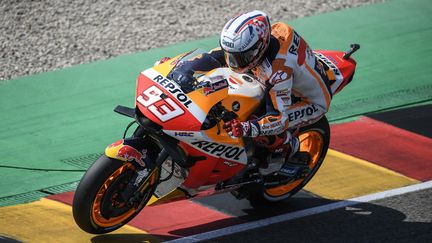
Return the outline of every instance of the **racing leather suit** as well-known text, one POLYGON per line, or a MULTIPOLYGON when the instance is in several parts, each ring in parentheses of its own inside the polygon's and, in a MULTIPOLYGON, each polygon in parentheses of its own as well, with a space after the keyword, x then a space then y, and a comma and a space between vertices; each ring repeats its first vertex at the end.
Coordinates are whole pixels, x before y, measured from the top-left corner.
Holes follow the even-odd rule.
MULTIPOLYGON (((265 114, 255 119, 251 120, 251 137, 275 135, 285 134, 284 139, 284 143, 291 141, 291 134, 283 132, 292 128, 316 122, 328 111, 332 97, 331 89, 328 84, 328 79, 325 71, 321 63, 316 58, 313 52, 301 36, 285 23, 274 23, 272 29, 270 43, 261 63, 256 67, 250 71, 267 87, 267 110, 265 114)), ((226 66, 224 55, 222 49, 218 48, 190 60, 184 62, 178 67, 176 71, 209 71, 217 67, 226 66)))

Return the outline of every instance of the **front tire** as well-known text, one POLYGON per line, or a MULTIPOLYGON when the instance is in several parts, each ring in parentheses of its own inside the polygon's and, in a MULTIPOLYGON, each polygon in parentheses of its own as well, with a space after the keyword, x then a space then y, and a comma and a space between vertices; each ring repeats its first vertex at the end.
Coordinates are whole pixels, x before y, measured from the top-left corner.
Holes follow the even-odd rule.
POLYGON ((128 222, 139 213, 149 200, 156 188, 157 182, 159 179, 159 170, 156 168, 150 176, 148 185, 143 188, 139 203, 132 204, 122 198, 122 194, 126 186, 130 183, 131 179, 136 172, 136 167, 131 163, 118 160, 102 155, 90 168, 85 174, 81 180, 75 192, 72 209, 74 218, 78 226, 86 232, 94 234, 101 234, 110 232, 119 228, 128 222))

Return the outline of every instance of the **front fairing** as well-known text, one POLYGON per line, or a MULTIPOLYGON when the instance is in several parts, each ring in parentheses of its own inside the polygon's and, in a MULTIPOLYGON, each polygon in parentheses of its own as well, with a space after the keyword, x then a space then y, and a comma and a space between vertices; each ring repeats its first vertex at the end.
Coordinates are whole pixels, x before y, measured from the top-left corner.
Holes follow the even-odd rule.
POLYGON ((153 67, 141 72, 137 79, 136 98, 136 106, 142 114, 154 122, 163 127, 163 130, 200 131, 203 124, 209 111, 214 105, 227 96, 228 92, 228 85, 227 81, 216 81, 207 86, 196 87, 196 90, 187 93, 180 85, 166 77, 176 65, 183 60, 187 60, 204 52, 200 50, 194 51, 182 54, 162 64, 153 67))
POLYGON ((158 72, 156 68, 151 68, 141 72, 137 80, 136 99, 136 106, 144 116, 163 127, 163 129, 178 130, 199 131, 201 126, 207 116, 188 95, 184 92, 178 84, 173 81, 166 78, 162 73, 158 72))

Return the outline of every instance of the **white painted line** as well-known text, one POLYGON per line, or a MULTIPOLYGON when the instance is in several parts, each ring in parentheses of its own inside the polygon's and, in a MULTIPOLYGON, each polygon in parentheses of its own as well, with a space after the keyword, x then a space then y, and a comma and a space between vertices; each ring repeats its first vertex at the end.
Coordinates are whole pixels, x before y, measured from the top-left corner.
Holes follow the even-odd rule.
POLYGON ((196 242, 215 238, 232 234, 263 227, 273 224, 283 222, 308 216, 322 213, 358 204, 382 199, 395 196, 430 188, 432 188, 432 181, 426 182, 404 187, 367 195, 346 200, 315 207, 302 210, 272 217, 247 223, 232 226, 220 229, 173 240, 167 242, 175 243, 182 242, 196 242))

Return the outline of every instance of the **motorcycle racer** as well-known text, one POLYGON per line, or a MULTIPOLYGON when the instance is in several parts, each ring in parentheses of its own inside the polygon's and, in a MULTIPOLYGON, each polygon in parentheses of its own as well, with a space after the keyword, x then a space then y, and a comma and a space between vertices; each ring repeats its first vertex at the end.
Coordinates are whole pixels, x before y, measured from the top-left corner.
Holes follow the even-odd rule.
POLYGON ((225 123, 223 127, 230 135, 237 137, 253 137, 256 143, 266 148, 273 153, 280 153, 287 158, 287 176, 295 177, 301 175, 303 169, 307 169, 309 154, 299 152, 299 139, 292 134, 296 127, 302 126, 316 122, 328 111, 332 95, 327 75, 322 64, 316 58, 311 49, 302 37, 289 25, 279 22, 271 25, 268 16, 263 12, 257 10, 235 16, 226 23, 222 30, 220 38, 220 47, 193 59, 181 62, 171 73, 171 78, 184 87, 190 86, 194 81, 194 74, 209 71, 215 68, 226 66, 239 73, 250 72, 258 78, 265 88, 265 113, 243 122, 235 119, 225 123))

